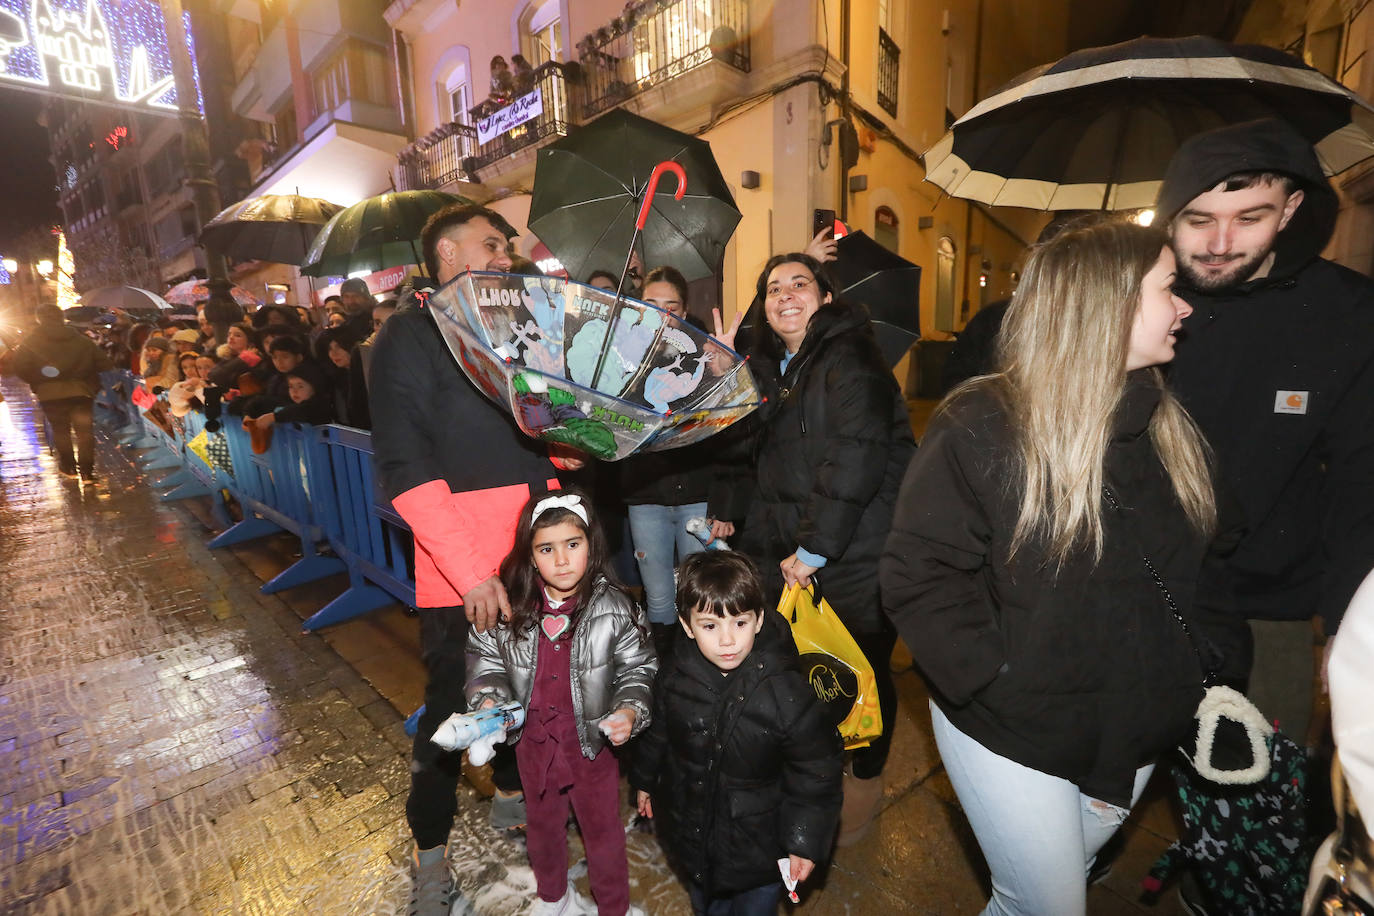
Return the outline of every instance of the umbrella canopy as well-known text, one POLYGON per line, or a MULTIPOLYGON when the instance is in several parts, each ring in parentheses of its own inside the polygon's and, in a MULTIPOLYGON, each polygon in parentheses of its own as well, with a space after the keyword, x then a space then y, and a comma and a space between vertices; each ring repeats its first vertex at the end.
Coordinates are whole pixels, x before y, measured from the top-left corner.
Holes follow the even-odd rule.
POLYGON ((1261 46, 1235 45, 1197 36, 1177 39, 1142 38, 1110 46, 1082 50, 1020 76, 966 113, 924 156, 927 178, 953 196, 990 204, 1045 209, 1132 209, 1152 206, 1170 158, 1185 139, 1212 128, 1273 116, 1290 124, 1312 143, 1327 175, 1337 174, 1374 154, 1374 108, 1351 91, 1281 51, 1261 46))
POLYGON ((288 264, 300 264, 305 258, 311 243, 324 225, 343 208, 328 201, 291 194, 249 198, 227 207, 207 223, 201 232, 201 241, 212 245, 225 255, 239 259, 255 259, 288 264))
POLYGON ((877 341, 890 366, 894 366, 920 337, 919 308, 920 267, 890 251, 860 230, 847 235, 837 243, 835 260, 828 267, 842 298, 868 306, 877 341))
MULTIPOLYGON (((210 292, 205 280, 190 279, 172 287, 163 295, 167 302, 182 305, 194 306, 198 303, 209 300, 210 292)), ((244 307, 259 305, 259 301, 250 291, 235 285, 230 287, 229 294, 237 305, 244 307)))
POLYGON ((301 264, 301 273, 310 276, 343 276, 362 270, 375 271, 388 267, 420 263, 419 240, 421 231, 429 216, 451 204, 472 202, 460 196, 432 190, 412 190, 379 194, 344 209, 332 217, 319 232, 301 264))
POLYGON ((726 246, 741 215, 706 141, 686 135, 619 108, 538 151, 532 202, 528 222, 529 229, 557 256, 572 277, 584 277, 596 269, 617 271, 626 258, 635 229, 635 216, 651 176, 660 162, 676 162, 686 173, 686 194, 675 200, 672 181, 658 188, 641 239, 644 265, 649 268, 667 265, 677 268, 689 281, 716 274, 726 246))
POLYGON ((700 441, 756 410, 762 399, 743 357, 697 328, 646 303, 616 297, 615 293, 558 278, 466 271, 428 296, 428 306, 457 363, 480 390, 511 414, 526 435, 568 445, 604 460, 616 460, 637 452, 664 450, 700 441))
POLYGON ((97 310, 96 314, 121 308, 127 312, 168 311, 172 310, 172 304, 165 298, 145 289, 129 286, 116 286, 103 288, 81 294, 82 306, 90 306, 97 310))

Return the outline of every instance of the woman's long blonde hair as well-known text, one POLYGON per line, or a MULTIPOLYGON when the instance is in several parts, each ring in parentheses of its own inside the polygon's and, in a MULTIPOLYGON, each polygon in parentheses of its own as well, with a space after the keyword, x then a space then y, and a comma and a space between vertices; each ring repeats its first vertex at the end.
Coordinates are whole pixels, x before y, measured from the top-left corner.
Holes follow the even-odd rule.
MULTIPOLYGON (((1126 363, 1132 327, 1139 308, 1144 277, 1158 261, 1167 239, 1163 232, 1117 218, 1099 217, 1074 224, 1032 251, 1004 323, 998 345, 998 373, 968 382, 967 387, 992 386, 1006 406, 1015 436, 1016 457, 1021 469, 1020 508, 1009 551, 1011 557, 1029 543, 1043 544, 1050 565, 1058 570, 1077 551, 1089 549, 1095 562, 1101 558, 1103 546, 1102 508, 1105 457, 1127 381, 1126 363)), ((1164 384, 1160 370, 1150 369, 1162 397, 1150 420, 1147 432, 1192 527, 1206 537, 1216 528, 1216 509, 1209 448, 1195 424, 1164 384)))

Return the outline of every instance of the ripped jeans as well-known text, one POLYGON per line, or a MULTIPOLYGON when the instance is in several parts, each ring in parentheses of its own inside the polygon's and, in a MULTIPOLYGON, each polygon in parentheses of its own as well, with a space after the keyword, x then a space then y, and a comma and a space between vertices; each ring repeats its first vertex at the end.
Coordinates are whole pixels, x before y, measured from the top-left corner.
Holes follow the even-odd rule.
POLYGON ((635 557, 644 587, 647 616, 651 623, 676 625, 675 586, 674 572, 677 563, 689 555, 705 548, 684 526, 690 518, 707 516, 707 503, 701 502, 674 506, 651 504, 630 504, 627 509, 635 557))
MULTIPOLYGON (((982 913, 986 916, 1083 916, 1086 910, 1086 876, 1099 850, 1127 818, 1129 810, 1083 795, 1073 783, 1018 764, 994 753, 956 728, 932 701, 931 714, 936 741, 949 776, 990 869, 993 893, 982 913)), ((1136 770, 1131 805, 1137 802, 1155 766, 1151 764, 1136 770)))

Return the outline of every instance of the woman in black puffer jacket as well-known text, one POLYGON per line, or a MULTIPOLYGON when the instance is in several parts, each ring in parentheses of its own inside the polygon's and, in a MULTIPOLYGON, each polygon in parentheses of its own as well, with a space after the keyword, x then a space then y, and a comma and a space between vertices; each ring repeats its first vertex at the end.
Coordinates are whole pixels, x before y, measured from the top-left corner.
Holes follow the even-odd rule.
MULTIPOLYGON (((766 319, 755 324, 750 365, 769 399, 748 427, 746 473, 712 494, 711 518, 744 522, 733 546, 758 560, 773 595, 791 583, 809 584, 814 573, 824 595, 875 668, 884 734, 856 752, 846 781, 839 844, 848 845, 864 834, 881 796, 881 775, 888 754, 897 701, 889 664, 897 634, 880 609, 877 572, 901 480, 915 447, 904 400, 874 338, 867 314, 860 308, 836 301, 829 278, 817 261, 802 253, 773 256, 759 276, 755 305, 766 319)), ((716 535, 730 536, 732 527, 716 523, 716 535)))

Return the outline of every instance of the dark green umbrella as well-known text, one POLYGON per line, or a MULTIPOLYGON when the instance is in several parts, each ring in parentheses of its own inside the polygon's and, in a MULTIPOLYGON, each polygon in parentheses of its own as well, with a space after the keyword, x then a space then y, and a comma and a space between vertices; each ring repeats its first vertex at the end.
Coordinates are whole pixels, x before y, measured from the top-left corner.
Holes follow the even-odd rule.
POLYGON ((642 197, 656 166, 667 160, 679 164, 686 174, 686 193, 680 200, 674 199, 675 182, 667 182, 656 191, 640 240, 645 267, 674 266, 690 281, 717 273, 726 246, 741 215, 706 141, 678 132, 619 108, 539 151, 528 227, 559 259, 572 277, 582 279, 595 269, 614 270, 627 258, 642 197))
POLYGON ((241 260, 256 259, 286 264, 300 264, 305 258, 312 242, 326 223, 343 208, 328 201, 294 194, 261 196, 245 199, 226 208, 207 223, 201 232, 201 241, 212 245, 225 255, 241 260))
POLYGON ((420 233, 429 216, 451 204, 472 202, 459 196, 432 190, 388 191, 341 210, 320 230, 301 266, 301 273, 310 276, 344 276, 362 270, 374 271, 394 266, 420 263, 419 244, 420 233))

